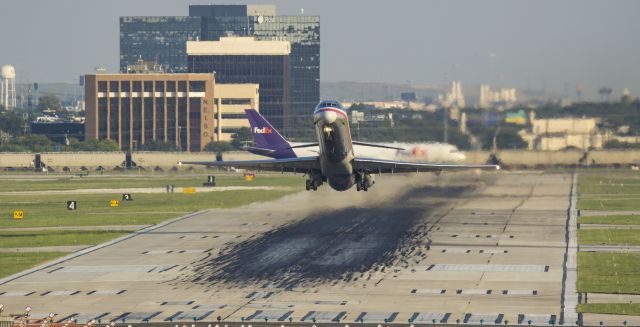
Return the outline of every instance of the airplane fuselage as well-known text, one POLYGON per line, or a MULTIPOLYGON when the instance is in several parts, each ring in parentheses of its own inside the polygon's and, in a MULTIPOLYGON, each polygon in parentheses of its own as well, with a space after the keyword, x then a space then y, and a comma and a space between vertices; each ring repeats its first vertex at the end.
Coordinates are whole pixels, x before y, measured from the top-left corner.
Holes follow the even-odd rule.
POLYGON ((331 106, 320 103, 314 112, 314 123, 319 145, 319 155, 321 170, 321 177, 323 181, 327 181, 332 188, 336 190, 342 191, 350 189, 355 184, 355 178, 351 162, 355 158, 349 125, 348 117, 345 111, 337 106, 331 106))

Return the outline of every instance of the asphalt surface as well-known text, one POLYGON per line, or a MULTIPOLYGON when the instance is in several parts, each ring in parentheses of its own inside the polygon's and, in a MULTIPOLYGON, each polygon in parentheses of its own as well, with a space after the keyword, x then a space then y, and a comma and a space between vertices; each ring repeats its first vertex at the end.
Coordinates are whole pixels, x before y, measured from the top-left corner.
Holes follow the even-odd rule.
POLYGON ((301 192, 273 202, 254 204, 240 208, 203 211, 142 230, 109 243, 82 250, 58 261, 0 281, 0 303, 5 304, 5 312, 21 312, 26 305, 32 306, 34 313, 58 313, 57 319, 116 321, 120 323, 215 321, 218 316, 226 321, 269 322, 325 323, 336 322, 374 324, 413 322, 417 324, 448 323, 485 324, 546 324, 560 317, 563 288, 569 199, 572 180, 569 174, 548 175, 533 173, 494 172, 480 175, 474 174, 383 176, 369 192, 335 192, 324 187, 317 192, 301 192))

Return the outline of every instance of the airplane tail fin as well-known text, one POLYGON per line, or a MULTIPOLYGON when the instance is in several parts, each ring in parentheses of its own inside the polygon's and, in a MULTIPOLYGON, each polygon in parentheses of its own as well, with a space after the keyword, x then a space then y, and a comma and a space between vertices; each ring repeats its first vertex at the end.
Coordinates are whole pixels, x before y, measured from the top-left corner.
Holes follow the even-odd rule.
POLYGON ((295 157, 294 153, 290 146, 289 142, 255 109, 245 109, 246 116, 249 121, 252 134, 254 137, 255 147, 253 152, 251 147, 248 151, 258 154, 274 158, 295 157))

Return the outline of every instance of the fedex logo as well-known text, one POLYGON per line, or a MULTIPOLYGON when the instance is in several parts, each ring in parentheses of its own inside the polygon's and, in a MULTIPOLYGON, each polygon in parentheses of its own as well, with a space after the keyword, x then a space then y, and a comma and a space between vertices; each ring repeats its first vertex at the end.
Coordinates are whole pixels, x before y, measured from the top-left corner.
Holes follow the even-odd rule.
POLYGON ((273 132, 272 128, 266 127, 261 128, 255 127, 253 129, 253 133, 256 134, 270 134, 273 132))

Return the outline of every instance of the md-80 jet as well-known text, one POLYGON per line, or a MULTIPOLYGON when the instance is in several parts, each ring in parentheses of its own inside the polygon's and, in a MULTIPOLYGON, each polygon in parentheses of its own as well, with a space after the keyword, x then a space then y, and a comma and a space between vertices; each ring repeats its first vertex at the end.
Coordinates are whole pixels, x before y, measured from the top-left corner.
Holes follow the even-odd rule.
MULTIPOLYGON (((182 162, 178 164, 203 165, 214 167, 233 167, 243 169, 303 173, 307 175, 306 184, 306 190, 315 190, 326 182, 336 191, 345 191, 355 186, 358 191, 366 191, 375 184, 374 174, 420 172, 439 172, 443 170, 466 169, 499 169, 498 165, 480 165, 446 164, 423 162, 411 162, 359 157, 354 152, 354 145, 388 148, 390 147, 361 142, 352 141, 347 113, 338 101, 321 101, 316 107, 313 114, 313 121, 318 142, 309 144, 297 145, 296 148, 305 147, 318 147, 318 154, 314 156, 261 160, 234 161, 182 162)), ((262 132, 266 134, 278 132, 269 127, 262 132)))
MULTIPOLYGON (((354 146, 354 153, 364 157, 373 157, 380 159, 411 161, 425 161, 433 163, 456 163, 465 160, 466 156, 453 144, 429 142, 425 143, 369 143, 365 145, 360 145, 356 142, 354 146)), ((306 143, 290 142, 280 135, 276 129, 255 109, 246 109, 245 112, 250 124, 251 131, 254 137, 255 145, 243 148, 252 153, 276 159, 280 159, 307 156, 313 156, 319 153, 319 146, 312 146, 298 147, 306 143)))

